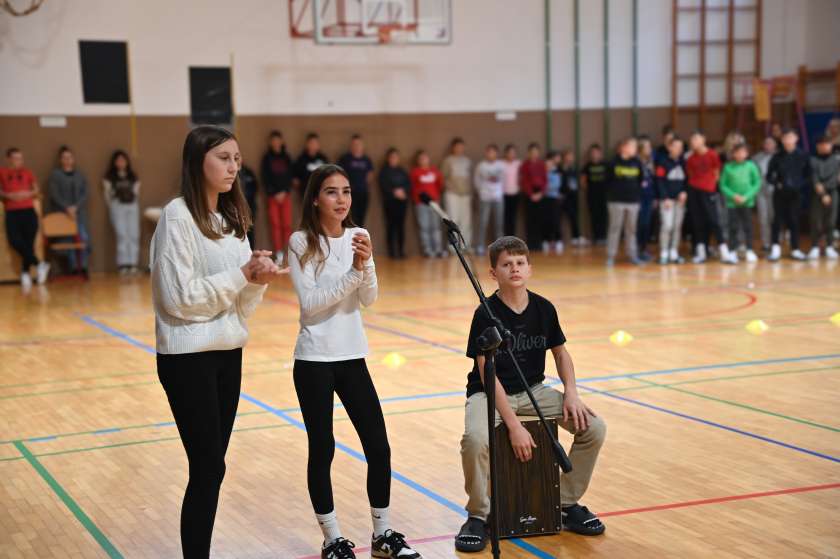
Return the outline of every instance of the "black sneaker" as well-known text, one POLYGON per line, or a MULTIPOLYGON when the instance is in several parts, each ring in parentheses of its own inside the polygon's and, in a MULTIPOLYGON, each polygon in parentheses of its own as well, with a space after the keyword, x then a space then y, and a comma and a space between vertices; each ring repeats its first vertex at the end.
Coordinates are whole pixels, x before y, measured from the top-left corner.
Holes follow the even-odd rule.
POLYGON ((371 550, 371 557, 375 558, 390 559, 421 559, 421 555, 415 551, 406 543, 404 535, 389 529, 382 535, 372 539, 371 550))
POLYGON ((355 559, 355 553, 352 551, 356 544, 342 537, 340 537, 321 550, 321 559, 355 559))
POLYGON ((455 539, 455 547, 457 551, 466 552, 479 552, 485 549, 488 540, 487 525, 483 520, 473 517, 469 517, 463 525, 455 539))
POLYGON ((569 531, 583 535, 591 536, 603 534, 605 530, 605 526, 587 507, 576 504, 568 507, 562 508, 563 530, 569 531))

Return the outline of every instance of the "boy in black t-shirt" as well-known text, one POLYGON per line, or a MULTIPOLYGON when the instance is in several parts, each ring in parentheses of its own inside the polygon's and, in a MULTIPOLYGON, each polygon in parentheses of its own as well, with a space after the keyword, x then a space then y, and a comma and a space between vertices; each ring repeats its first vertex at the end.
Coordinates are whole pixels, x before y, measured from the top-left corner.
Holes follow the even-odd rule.
MULTIPOLYGON (((571 357, 564 347, 566 339, 560 326, 555 308, 547 299, 527 290, 526 284, 531 275, 528 247, 521 239, 509 236, 496 240, 489 248, 492 277, 500 287, 488 300, 492 310, 513 335, 513 352, 543 412, 548 416, 562 416, 561 426, 575 435, 570 454, 573 471, 562 475, 560 487, 564 528, 583 535, 599 535, 606 529, 598 518, 579 502, 589 483, 606 430, 604 421, 583 404, 577 393, 574 369, 571 357), (545 355, 551 350, 558 374, 564 385, 564 393, 545 386, 545 355)), ((468 376, 465 431, 460 444, 466 489, 469 499, 466 507, 469 517, 456 538, 456 548, 460 551, 480 551, 486 546, 487 534, 486 523, 490 510, 488 487, 489 463, 486 396, 483 391, 484 358, 477 347, 476 338, 492 323, 481 306, 474 313, 466 355, 474 360, 474 367, 468 376)), ((510 432, 510 442, 516 456, 523 462, 530 460, 535 443, 516 415, 536 415, 507 352, 497 353, 496 423, 504 422, 510 432)))
POLYGON ((364 227, 368 207, 369 195, 369 185, 372 179, 374 167, 370 158, 365 154, 363 141, 361 135, 355 134, 351 137, 350 150, 340 158, 339 165, 348 173, 352 196, 351 215, 356 226, 364 227))
POLYGON ((587 203, 589 211, 593 241, 596 245, 601 246, 606 244, 607 228, 607 206, 606 189, 608 177, 608 164, 603 158, 603 153, 600 144, 591 144, 588 150, 588 161, 580 172, 581 188, 586 192, 587 203))
POLYGON ((317 168, 330 162, 327 156, 321 152, 320 141, 318 134, 314 133, 309 133, 306 137, 304 149, 295 162, 292 169, 293 177, 293 187, 302 195, 307 185, 310 176, 317 168))

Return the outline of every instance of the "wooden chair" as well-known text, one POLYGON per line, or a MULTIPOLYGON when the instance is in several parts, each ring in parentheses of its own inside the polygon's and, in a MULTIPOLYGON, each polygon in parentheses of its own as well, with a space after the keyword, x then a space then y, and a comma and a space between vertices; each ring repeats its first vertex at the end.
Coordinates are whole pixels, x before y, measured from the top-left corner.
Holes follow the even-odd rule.
POLYGON ((82 272, 78 267, 81 260, 82 251, 86 249, 86 245, 81 239, 78 234, 78 227, 76 221, 63 212, 52 212, 43 216, 41 222, 41 228, 44 239, 45 252, 48 254, 54 252, 75 250, 77 269, 73 271, 80 276, 82 272), (65 240, 70 237, 72 240, 65 240), (57 238, 59 241, 52 241, 57 238))
MULTIPOLYGON (((519 420, 529 432, 537 445, 529 462, 523 463, 516 458, 510 445, 508 431, 504 423, 496 427, 494 435, 498 477, 499 537, 504 538, 554 534, 560 532, 562 527, 560 492, 560 470, 553 454, 551 442, 536 416, 518 416, 519 420)), ((558 426, 555 418, 547 418, 549 427, 556 438, 558 426)))

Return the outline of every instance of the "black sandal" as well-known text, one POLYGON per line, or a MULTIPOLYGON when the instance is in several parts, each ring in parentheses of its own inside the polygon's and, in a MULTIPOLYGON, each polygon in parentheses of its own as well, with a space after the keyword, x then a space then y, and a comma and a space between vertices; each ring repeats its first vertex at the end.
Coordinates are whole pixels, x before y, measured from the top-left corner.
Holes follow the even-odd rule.
POLYGON ((455 539, 455 547, 457 551, 466 552, 479 552, 485 549, 487 542, 487 526, 483 520, 473 517, 469 517, 463 525, 455 539))

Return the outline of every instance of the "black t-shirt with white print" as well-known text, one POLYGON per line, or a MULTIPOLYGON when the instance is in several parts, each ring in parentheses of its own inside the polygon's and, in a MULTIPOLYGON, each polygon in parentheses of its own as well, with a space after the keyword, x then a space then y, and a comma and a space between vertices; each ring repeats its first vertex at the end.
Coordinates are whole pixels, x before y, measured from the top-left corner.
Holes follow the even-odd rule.
MULTIPOLYGON (((566 339, 560 326, 556 310, 550 301, 528 290, 528 305, 521 314, 517 314, 500 299, 497 292, 487 299, 493 312, 511 332, 513 336, 513 353, 522 370, 528 384, 532 386, 543 382, 545 378, 546 351, 565 343, 566 339)), ((508 353, 501 348, 496 355, 496 367, 498 380, 508 394, 514 394, 524 391, 523 387, 508 353)), ((470 331, 466 355, 474 360, 480 354, 477 339, 487 327, 494 325, 487 315, 482 305, 475 310, 470 331)), ((473 370, 468 374, 467 397, 484 390, 475 360, 473 370)))

